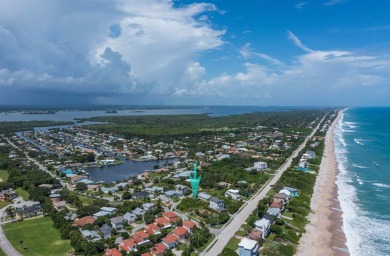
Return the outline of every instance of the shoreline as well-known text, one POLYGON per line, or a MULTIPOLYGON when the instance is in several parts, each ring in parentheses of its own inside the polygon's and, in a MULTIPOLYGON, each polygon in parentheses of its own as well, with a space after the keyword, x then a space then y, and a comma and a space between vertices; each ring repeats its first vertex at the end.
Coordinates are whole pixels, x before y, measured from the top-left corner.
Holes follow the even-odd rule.
POLYGON ((342 228, 343 226, 342 212, 338 198, 338 187, 336 184, 337 177, 339 173, 338 169, 338 165, 334 151, 334 129, 341 117, 341 111, 339 111, 337 117, 327 132, 325 139, 325 144, 324 151, 320 166, 320 169, 316 179, 313 195, 310 202, 312 213, 309 214, 309 222, 306 226, 306 233, 302 235, 296 255, 302 256, 309 255, 328 256, 330 255, 341 256, 350 255, 346 243, 346 237, 342 228))

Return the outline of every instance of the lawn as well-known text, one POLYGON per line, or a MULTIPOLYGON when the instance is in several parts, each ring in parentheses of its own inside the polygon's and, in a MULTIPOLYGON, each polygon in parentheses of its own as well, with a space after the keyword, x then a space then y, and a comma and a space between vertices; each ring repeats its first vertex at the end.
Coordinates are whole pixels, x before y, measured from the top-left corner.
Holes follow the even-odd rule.
POLYGON ((6 182, 4 181, 7 181, 9 175, 7 171, 5 170, 0 170, 0 182, 2 181, 6 182))
POLYGON ((94 199, 93 198, 82 195, 78 195, 84 207, 85 206, 90 205, 93 201, 94 199))
POLYGON ((0 209, 1 209, 6 206, 12 203, 9 201, 3 201, 1 202, 0 203, 0 209))
POLYGON ((6 256, 6 255, 2 249, 0 247, 0 256, 6 256))
POLYGON ((8 223, 4 225, 4 231, 7 237, 15 248, 24 255, 29 255, 33 256, 38 255, 50 255, 54 256, 65 255, 73 250, 69 240, 62 240, 59 231, 52 227, 53 223, 49 217, 43 217, 14 223, 8 223), (22 240, 24 244, 20 244, 22 240))
POLYGON ((238 248, 238 244, 239 244, 241 240, 237 238, 233 237, 229 240, 229 241, 227 245, 226 244, 225 248, 229 248, 233 250, 234 251, 236 251, 238 248))
POLYGON ((25 190, 22 189, 22 188, 18 188, 15 190, 18 195, 22 197, 23 197, 24 200, 29 200, 29 193, 25 190))

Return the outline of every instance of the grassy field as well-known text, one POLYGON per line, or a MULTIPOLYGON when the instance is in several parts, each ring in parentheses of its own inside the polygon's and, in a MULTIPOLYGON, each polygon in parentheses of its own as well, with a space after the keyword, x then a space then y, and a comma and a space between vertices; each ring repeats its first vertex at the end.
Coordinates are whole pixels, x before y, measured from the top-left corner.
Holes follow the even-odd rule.
POLYGON ((5 170, 0 170, 0 182, 3 181, 7 181, 8 177, 9 176, 7 171, 5 170))
POLYGON ((18 188, 15 190, 16 192, 19 196, 23 197, 24 200, 29 200, 29 195, 28 191, 22 189, 22 188, 18 188))
POLYGON ((0 202, 0 209, 1 209, 6 206, 12 203, 9 201, 2 201, 4 202, 0 202))
POLYGON ((38 255, 50 255, 54 256, 65 255, 73 250, 69 240, 62 240, 58 231, 52 227, 52 220, 48 217, 43 217, 41 218, 33 219, 15 223, 8 223, 4 225, 4 231, 11 244, 20 252, 24 255, 29 255, 33 256, 38 255), (19 243, 23 240, 23 244, 19 243))
POLYGON ((90 205, 93 201, 94 199, 93 198, 81 195, 78 195, 84 207, 85 206, 90 205))
POLYGON ((0 247, 0 256, 6 256, 6 255, 2 249, 0 247))

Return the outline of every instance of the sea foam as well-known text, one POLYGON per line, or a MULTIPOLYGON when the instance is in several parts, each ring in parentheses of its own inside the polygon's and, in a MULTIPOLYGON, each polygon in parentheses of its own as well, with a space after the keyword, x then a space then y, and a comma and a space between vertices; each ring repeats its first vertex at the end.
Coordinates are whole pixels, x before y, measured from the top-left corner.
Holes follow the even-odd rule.
MULTIPOLYGON (((390 250, 390 221, 377 218, 370 213, 361 209, 359 202, 357 188, 353 186, 355 178, 362 185, 362 181, 360 177, 348 170, 348 166, 352 167, 349 161, 348 156, 347 144, 343 135, 346 132, 341 128, 344 117, 343 111, 340 120, 334 131, 335 142, 334 146, 339 172, 336 183, 338 187, 338 198, 340 202, 340 206, 343 212, 343 229, 345 233, 347 241, 347 245, 350 255, 356 256, 377 255, 381 256, 387 255, 390 250)), ((388 185, 381 183, 373 183, 374 186, 383 187, 388 185)), ((355 167, 360 168, 356 164, 355 167)))

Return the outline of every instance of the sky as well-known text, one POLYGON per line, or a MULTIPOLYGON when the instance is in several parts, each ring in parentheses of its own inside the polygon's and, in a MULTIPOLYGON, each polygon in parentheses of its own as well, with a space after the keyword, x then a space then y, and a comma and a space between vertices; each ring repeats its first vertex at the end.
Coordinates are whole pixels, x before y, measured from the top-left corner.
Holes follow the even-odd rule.
POLYGON ((39 105, 53 104, 58 105, 86 104, 119 105, 211 105, 348 106, 390 106, 390 0, 334 0, 299 1, 289 0, 255 1, 219 0, 200 2, 196 1, 144 0, 0 0, 0 105, 18 104, 39 105))

